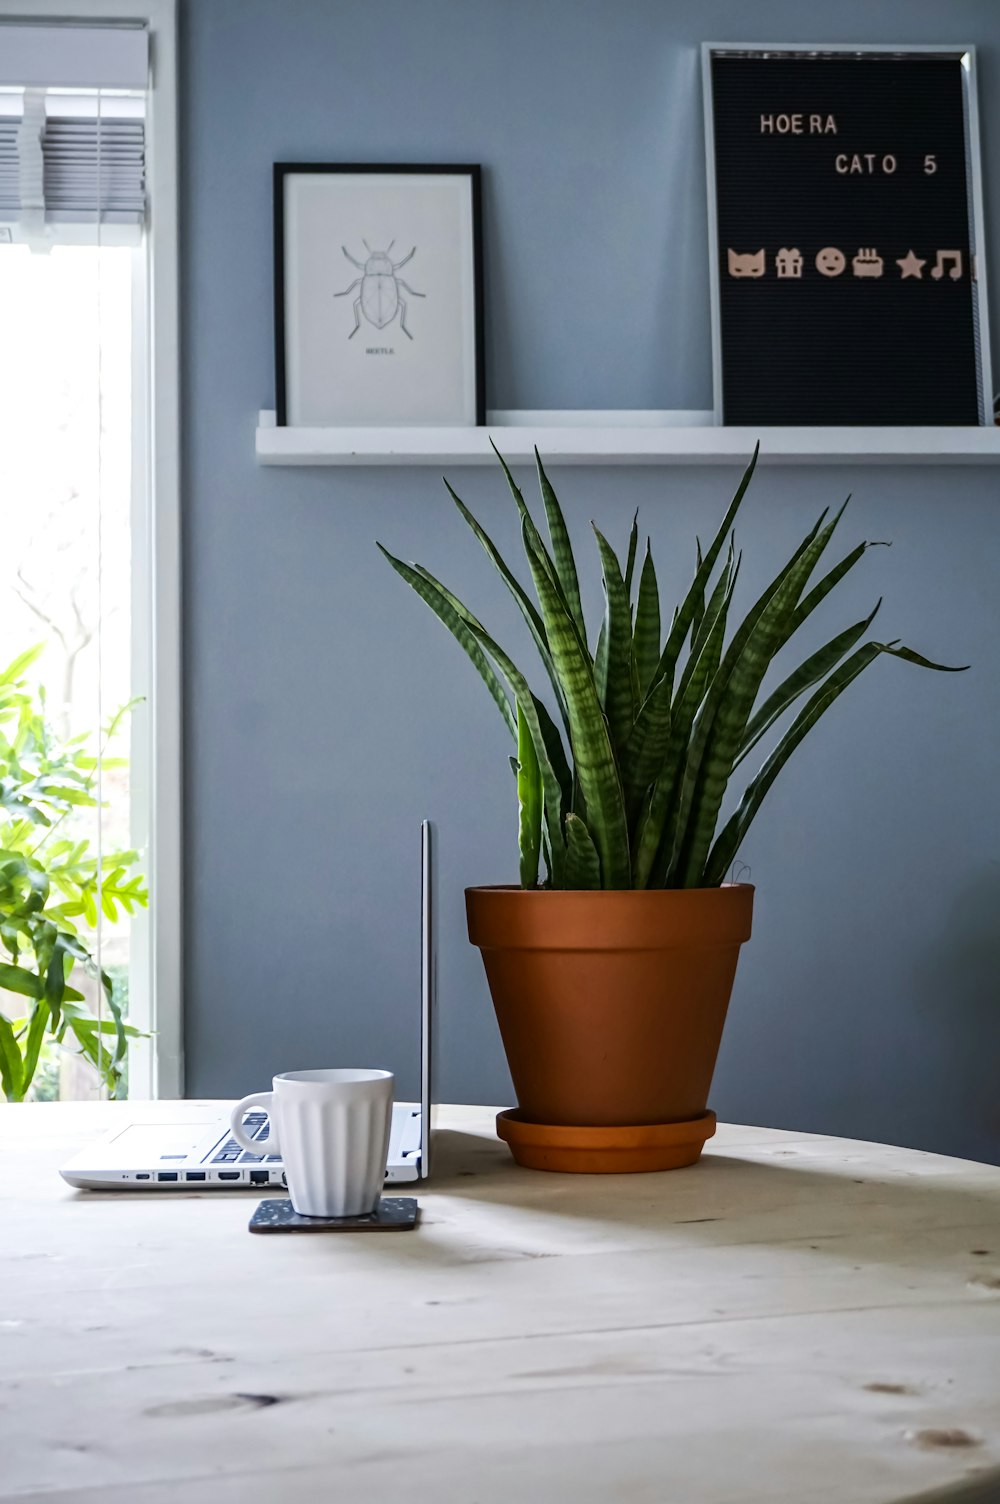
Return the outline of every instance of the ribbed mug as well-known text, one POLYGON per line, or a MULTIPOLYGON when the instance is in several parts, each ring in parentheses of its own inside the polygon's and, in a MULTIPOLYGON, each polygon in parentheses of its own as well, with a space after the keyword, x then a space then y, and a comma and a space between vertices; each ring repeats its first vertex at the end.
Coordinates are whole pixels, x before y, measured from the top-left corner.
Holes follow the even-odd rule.
POLYGON ((336 1218, 369 1215, 376 1209, 385 1178, 393 1098, 394 1076, 385 1070, 343 1068, 286 1072, 273 1077, 272 1091, 248 1095, 234 1107, 230 1119, 233 1136, 244 1148, 257 1153, 262 1146, 249 1138, 243 1127, 243 1114, 254 1108, 266 1110, 269 1120, 267 1153, 281 1153, 292 1206, 299 1215, 336 1218))

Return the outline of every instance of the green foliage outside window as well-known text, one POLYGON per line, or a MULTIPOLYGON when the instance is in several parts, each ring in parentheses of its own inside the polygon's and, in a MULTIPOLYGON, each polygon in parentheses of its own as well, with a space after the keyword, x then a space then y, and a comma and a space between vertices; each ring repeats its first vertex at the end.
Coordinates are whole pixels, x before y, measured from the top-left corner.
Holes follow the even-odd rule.
POLYGON ((30 691, 24 675, 43 649, 36 645, 0 671, 0 1087, 8 1101, 22 1101, 28 1094, 48 1042, 75 1049, 94 1066, 111 1097, 125 1095, 127 1041, 139 1032, 127 1023, 120 996, 107 969, 99 970, 84 936, 98 924, 98 909, 111 924, 149 902, 144 877, 134 870, 140 860, 138 851, 98 851, 73 828, 72 815, 81 808, 98 808, 97 773, 123 767, 126 759, 108 757, 107 751, 132 706, 123 706, 103 732, 100 758, 91 750, 89 734, 59 739, 46 718, 44 693, 30 691), (104 1018, 97 1018, 72 980, 82 980, 82 973, 97 978, 105 1000, 104 1018))

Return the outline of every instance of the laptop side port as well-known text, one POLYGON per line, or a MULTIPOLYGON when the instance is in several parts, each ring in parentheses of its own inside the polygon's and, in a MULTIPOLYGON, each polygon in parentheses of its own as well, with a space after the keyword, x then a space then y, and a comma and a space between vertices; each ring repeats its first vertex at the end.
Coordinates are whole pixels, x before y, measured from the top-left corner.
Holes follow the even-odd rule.
POLYGON ((206 1179, 206 1172, 202 1171, 189 1171, 185 1173, 185 1180, 189 1182, 204 1182, 206 1179))
POLYGON ((239 1181, 241 1178, 241 1172, 237 1171, 218 1171, 218 1177, 220 1181, 239 1181))
POLYGON ((267 1185, 270 1179, 270 1175, 268 1171, 264 1170, 250 1170, 249 1175, 250 1183, 256 1185, 267 1185))
POLYGON ((157 1182, 178 1182, 178 1173, 175 1171, 169 1171, 165 1172, 161 1171, 157 1173, 157 1182))

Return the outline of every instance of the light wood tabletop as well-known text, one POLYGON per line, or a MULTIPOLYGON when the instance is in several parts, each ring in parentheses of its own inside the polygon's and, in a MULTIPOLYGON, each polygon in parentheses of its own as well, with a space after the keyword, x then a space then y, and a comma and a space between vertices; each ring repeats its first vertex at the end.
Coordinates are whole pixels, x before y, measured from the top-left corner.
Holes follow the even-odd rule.
POLYGON ((0 1498, 102 1504, 240 1504, 355 1500, 450 1504, 881 1504, 919 1497, 1000 1499, 1000 1170, 897 1148, 782 1131, 723 1126, 696 1168, 615 1178, 548 1175, 516 1168, 494 1137, 488 1108, 441 1108, 434 1177, 418 1190, 423 1216, 413 1233, 248 1236, 254 1193, 73 1193, 55 1173, 68 1153, 131 1115, 154 1122, 205 1113, 196 1103, 0 1106, 0 1498))

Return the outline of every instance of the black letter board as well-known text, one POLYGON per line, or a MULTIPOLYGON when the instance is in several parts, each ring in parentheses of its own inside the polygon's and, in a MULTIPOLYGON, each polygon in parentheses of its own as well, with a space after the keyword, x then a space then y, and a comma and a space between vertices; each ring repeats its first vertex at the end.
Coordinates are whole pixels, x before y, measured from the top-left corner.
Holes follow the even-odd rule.
POLYGON ((710 216, 714 208, 716 417, 730 425, 973 425, 992 420, 984 309, 976 262, 980 207, 970 53, 938 50, 756 50, 713 46, 705 48, 710 216))

